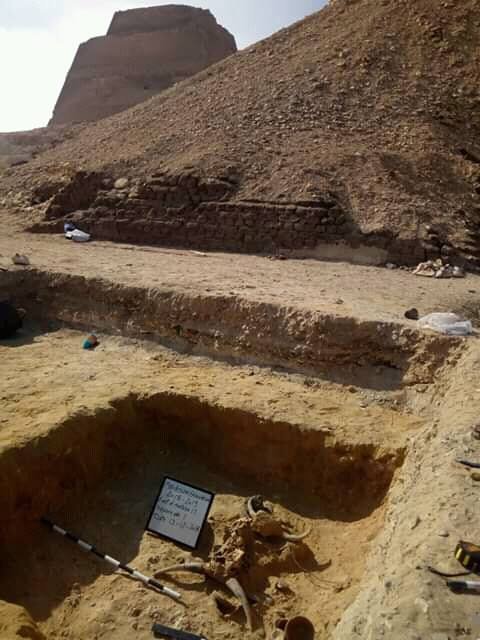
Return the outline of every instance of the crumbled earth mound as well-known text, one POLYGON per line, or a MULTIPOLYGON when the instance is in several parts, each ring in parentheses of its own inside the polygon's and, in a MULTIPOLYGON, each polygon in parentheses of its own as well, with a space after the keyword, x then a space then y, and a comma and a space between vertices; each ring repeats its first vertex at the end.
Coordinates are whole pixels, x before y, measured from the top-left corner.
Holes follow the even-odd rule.
POLYGON ((237 50, 234 38, 228 31, 219 25, 209 11, 186 6, 169 5, 165 6, 116 12, 106 37, 98 37, 81 44, 55 108, 51 124, 58 124, 98 120, 131 107, 157 94, 175 83, 185 79, 228 56, 237 50))
MULTIPOLYGON (((94 206, 84 220, 90 228, 98 222, 101 237, 134 241, 199 246, 218 232, 218 247, 249 251, 317 248, 323 242, 374 245, 406 264, 427 257, 451 256, 473 267, 480 267, 480 146, 479 50, 480 42, 480 0, 449 1, 427 0, 337 0, 315 15, 228 59, 141 105, 82 130, 77 136, 5 177, 6 190, 31 190, 49 176, 61 178, 73 168, 108 172, 114 178, 126 176, 142 184, 153 174, 160 196, 134 192, 132 206, 124 208, 108 198, 94 206), (210 197, 175 195, 168 201, 182 179, 189 181, 227 180, 233 185, 229 193, 210 197), (230 209, 218 206, 227 200, 230 209), (179 232, 191 224, 188 233, 179 232)), ((60 208, 50 218, 70 212, 60 208)))

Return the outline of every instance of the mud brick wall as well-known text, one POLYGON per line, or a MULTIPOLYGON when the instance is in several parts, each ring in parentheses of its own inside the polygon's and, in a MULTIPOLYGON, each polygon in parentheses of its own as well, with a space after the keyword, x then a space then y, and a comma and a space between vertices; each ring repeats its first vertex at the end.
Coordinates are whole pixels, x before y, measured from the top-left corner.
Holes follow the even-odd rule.
POLYGON ((311 201, 286 204, 277 202, 241 201, 235 199, 239 181, 237 176, 228 173, 220 177, 204 177, 189 173, 178 174, 158 173, 142 181, 122 181, 122 188, 114 188, 114 179, 98 173, 79 172, 56 193, 50 202, 46 214, 47 222, 34 226, 33 231, 62 231, 64 221, 69 220, 98 239, 181 248, 267 254, 273 255, 314 250, 321 244, 343 243, 353 248, 368 246, 383 249, 389 260, 401 264, 416 264, 428 257, 438 257, 439 251, 429 250, 418 240, 401 241, 386 234, 362 234, 354 224, 348 211, 329 194, 311 201))
POLYGON ((97 238, 184 248, 211 249, 245 252, 274 253, 283 250, 313 249, 320 240, 329 241, 343 236, 351 230, 346 214, 339 204, 329 199, 319 202, 310 202, 285 205, 265 202, 230 201, 236 190, 235 182, 227 178, 201 178, 192 174, 154 176, 143 182, 124 189, 99 189, 99 176, 83 174, 80 179, 88 183, 83 190, 78 179, 69 184, 54 199, 47 212, 47 218, 53 221, 60 218, 70 220, 86 231, 91 231, 97 238), (72 193, 82 195, 78 210, 73 213, 72 193), (90 195, 90 206, 84 208, 86 192, 90 195), (92 185, 98 190, 95 199, 91 200, 92 185))
POLYGON ((203 203, 195 210, 188 208, 180 209, 166 208, 162 211, 151 208, 147 201, 127 201, 114 210, 106 208, 68 217, 79 226, 94 233, 97 238, 184 248, 211 249, 244 252, 270 253, 285 250, 314 248, 321 238, 327 241, 346 233, 346 227, 343 223, 344 218, 342 212, 310 209, 306 207, 285 207, 272 205, 241 203, 203 203))
MULTIPOLYGON (((62 187, 57 184, 57 191, 53 196, 52 200, 47 210, 47 219, 55 219, 64 216, 69 213, 88 208, 95 200, 99 191, 103 187, 104 179, 103 173, 78 171, 67 184, 62 187)), ((33 202, 43 201, 42 192, 49 192, 47 183, 34 191, 33 196, 33 202)))
POLYGON ((219 248, 224 247, 235 251, 240 245, 244 251, 273 253, 280 250, 289 250, 314 248, 322 237, 325 241, 344 235, 348 230, 345 216, 339 207, 326 208, 289 205, 285 206, 260 203, 214 203, 205 203, 200 206, 195 221, 189 225, 189 238, 196 236, 202 238, 202 243, 211 248, 219 248))

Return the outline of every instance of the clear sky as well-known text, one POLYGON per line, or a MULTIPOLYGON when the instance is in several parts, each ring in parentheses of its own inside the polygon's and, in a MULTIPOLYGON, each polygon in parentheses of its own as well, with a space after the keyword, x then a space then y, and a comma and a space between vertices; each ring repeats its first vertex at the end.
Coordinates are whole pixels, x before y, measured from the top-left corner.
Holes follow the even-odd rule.
MULTIPOLYGON (((89 38, 105 34, 114 12, 131 8, 176 3, 149 0, 0 0, 0 75, 2 90, 0 96, 0 132, 25 130, 46 125, 50 117, 67 73, 79 44, 89 38)), ((199 0, 195 2, 177 2, 210 9, 219 23, 226 27, 236 38, 238 47, 242 48, 320 9, 326 4, 325 0, 199 0)))

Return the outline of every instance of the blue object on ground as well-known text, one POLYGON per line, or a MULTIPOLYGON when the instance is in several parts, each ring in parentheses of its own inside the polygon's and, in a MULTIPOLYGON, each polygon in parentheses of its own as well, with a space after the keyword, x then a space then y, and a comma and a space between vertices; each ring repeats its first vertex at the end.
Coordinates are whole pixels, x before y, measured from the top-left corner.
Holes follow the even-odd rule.
POLYGON ((83 345, 83 349, 87 350, 91 350, 95 349, 98 345, 99 343, 97 337, 93 334, 92 334, 84 341, 83 345))

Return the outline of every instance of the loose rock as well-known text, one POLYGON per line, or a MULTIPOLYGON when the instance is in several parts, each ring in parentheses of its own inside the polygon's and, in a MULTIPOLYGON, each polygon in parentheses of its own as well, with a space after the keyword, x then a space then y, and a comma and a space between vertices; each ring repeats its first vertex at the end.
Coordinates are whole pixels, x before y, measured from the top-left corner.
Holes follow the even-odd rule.
POLYGON ((121 190, 125 189, 128 185, 129 183, 129 179, 127 178, 121 178, 116 180, 114 184, 114 188, 117 190, 121 190))
POLYGON ((405 313, 405 318, 409 319, 410 320, 418 320, 420 316, 419 315, 419 311, 415 308, 414 308, 407 310, 405 313))
POLYGON ((30 261, 28 257, 27 256, 16 253, 12 258, 12 260, 13 264, 22 266, 26 266, 30 265, 30 261))
POLYGON ((447 263, 445 265, 442 260, 440 259, 434 261, 431 260, 426 262, 420 263, 413 272, 415 276, 427 277, 439 279, 458 278, 464 278, 465 274, 464 270, 457 266, 453 266, 447 263))

